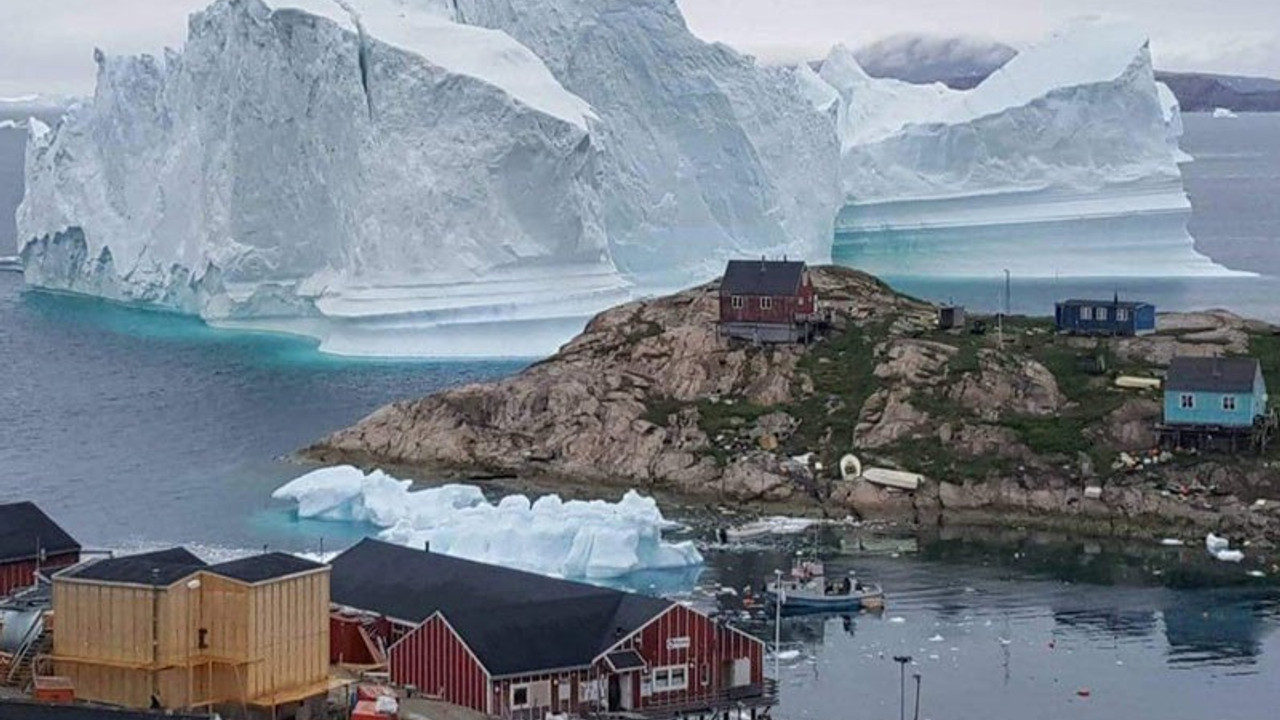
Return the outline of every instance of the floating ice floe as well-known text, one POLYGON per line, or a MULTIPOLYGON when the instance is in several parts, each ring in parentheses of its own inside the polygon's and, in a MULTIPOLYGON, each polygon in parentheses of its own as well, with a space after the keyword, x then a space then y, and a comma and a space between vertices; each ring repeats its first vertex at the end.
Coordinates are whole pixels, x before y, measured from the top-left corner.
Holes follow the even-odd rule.
POLYGON ((524 495, 508 495, 495 504, 486 499, 479 487, 453 484, 411 491, 412 481, 398 479, 377 470, 367 474, 349 465, 312 471, 278 488, 272 497, 296 502, 299 517, 337 522, 366 523, 381 527, 380 538, 412 547, 430 546, 431 551, 556 576, 589 579, 619 577, 643 570, 682 568, 702 564, 702 557, 690 542, 664 542, 662 532, 679 526, 665 519, 654 500, 630 490, 616 503, 601 501, 563 501, 558 495, 547 495, 532 501, 524 495))
POLYGON ((1160 545, 1167 546, 1183 546, 1186 544, 1182 540, 1174 538, 1165 538, 1160 541, 1160 545))
POLYGON ((1206 537, 1205 541, 1205 545, 1208 552, 1219 561, 1228 562, 1241 562, 1244 558, 1244 553, 1239 550, 1234 550, 1230 549, 1230 541, 1226 538, 1220 537, 1210 532, 1206 537))

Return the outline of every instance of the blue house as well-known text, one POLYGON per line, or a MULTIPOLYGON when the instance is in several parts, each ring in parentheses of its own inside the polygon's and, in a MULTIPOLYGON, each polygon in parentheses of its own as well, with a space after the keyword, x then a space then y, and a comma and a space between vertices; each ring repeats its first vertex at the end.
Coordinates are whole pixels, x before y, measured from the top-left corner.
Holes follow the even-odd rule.
POLYGON ((1167 426, 1208 426, 1239 429, 1252 428, 1256 418, 1267 415, 1268 394, 1259 362, 1254 358, 1175 357, 1169 367, 1164 387, 1164 421, 1167 426))
POLYGON ((1074 299, 1056 303, 1055 321, 1057 331, 1072 334, 1122 336, 1132 336, 1153 333, 1156 328, 1156 307, 1150 303, 1122 301, 1117 298, 1111 300, 1090 300, 1074 299))

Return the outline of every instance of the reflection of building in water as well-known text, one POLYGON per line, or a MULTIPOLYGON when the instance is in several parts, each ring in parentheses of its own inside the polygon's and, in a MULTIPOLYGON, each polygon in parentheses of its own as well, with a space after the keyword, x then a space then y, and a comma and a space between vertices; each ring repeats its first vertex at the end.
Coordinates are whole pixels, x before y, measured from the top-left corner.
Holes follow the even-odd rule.
POLYGON ((1165 633, 1169 643, 1169 664, 1174 666, 1201 665, 1253 665, 1261 651, 1262 639, 1271 629, 1265 621, 1261 609, 1252 602, 1241 599, 1224 602, 1222 597, 1206 593, 1178 596, 1163 612, 1165 633))
POLYGON ((1141 608, 1100 607, 1075 609, 1055 609, 1053 614, 1056 626, 1073 629, 1087 636, 1107 636, 1121 638, 1140 638, 1154 636, 1158 631, 1158 616, 1156 610, 1141 608))

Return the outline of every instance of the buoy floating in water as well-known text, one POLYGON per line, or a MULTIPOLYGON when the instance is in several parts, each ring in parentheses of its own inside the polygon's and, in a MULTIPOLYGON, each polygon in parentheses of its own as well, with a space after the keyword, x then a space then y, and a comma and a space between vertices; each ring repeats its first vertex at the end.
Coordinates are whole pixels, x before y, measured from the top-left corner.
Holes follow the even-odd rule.
POLYGON ((1076 691, 1078 696, 1086 698, 1091 696, 1091 690, 1088 688, 1081 688, 1076 691))

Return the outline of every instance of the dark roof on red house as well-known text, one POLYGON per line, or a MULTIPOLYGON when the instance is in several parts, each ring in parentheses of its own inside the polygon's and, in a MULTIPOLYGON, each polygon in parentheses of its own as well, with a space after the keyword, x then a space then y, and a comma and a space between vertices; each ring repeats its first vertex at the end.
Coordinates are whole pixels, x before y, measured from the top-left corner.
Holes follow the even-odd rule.
POLYGON ((0 505, 0 562, 13 562, 37 558, 41 551, 47 556, 80 551, 82 546, 37 506, 28 501, 0 505))
POLYGON ((1165 389, 1171 391, 1237 393, 1252 393, 1255 380, 1259 371, 1259 362, 1254 358, 1174 357, 1166 374, 1165 389))
POLYGON ((583 584, 366 539, 332 560, 331 599, 336 603, 417 624, 440 612, 493 677, 588 666, 606 650, 672 606, 670 601, 583 584))
POLYGON ((800 294, 806 263, 797 261, 731 260, 727 265, 721 284, 721 293, 729 295, 772 296, 786 296, 800 294))

